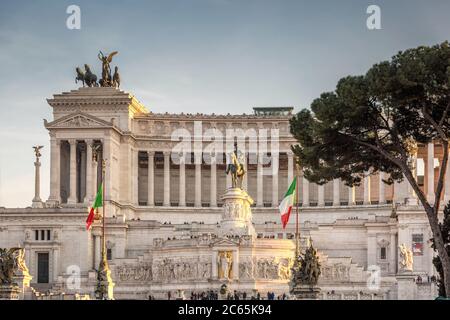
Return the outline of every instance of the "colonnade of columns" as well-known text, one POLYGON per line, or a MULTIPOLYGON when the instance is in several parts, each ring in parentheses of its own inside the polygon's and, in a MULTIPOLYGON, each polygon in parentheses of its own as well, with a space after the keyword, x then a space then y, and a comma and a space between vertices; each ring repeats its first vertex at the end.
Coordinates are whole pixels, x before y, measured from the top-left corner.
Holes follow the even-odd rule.
POLYGON ((94 139, 57 139, 51 136, 50 177, 50 189, 49 202, 58 203, 63 203, 61 186, 63 181, 68 185, 66 204, 75 204, 79 203, 88 204, 93 201, 97 192, 98 180, 98 158, 93 156, 93 151, 94 139), (69 150, 67 160, 68 174, 66 177, 62 169, 62 143, 67 143, 69 150), (84 148, 80 151, 77 151, 80 144, 83 144, 84 148), (79 192, 83 185, 83 193, 79 192), (81 152, 78 157, 76 152, 81 152))
MULTIPOLYGON (((51 157, 50 161, 51 173, 50 180, 51 184, 49 201, 61 203, 61 184, 62 178, 61 165, 61 142, 67 143, 69 149, 68 156, 68 189, 67 204, 89 203, 95 196, 97 190, 98 162, 94 160, 92 147, 94 139, 57 139, 51 136, 51 157), (80 174, 80 168, 77 164, 77 145, 84 142, 86 146, 82 159, 86 164, 80 174), (85 190, 83 199, 79 199, 79 190, 78 178, 82 175, 85 182, 85 190)), ((272 207, 278 207, 280 198, 279 189, 279 155, 273 155, 271 161, 271 199, 264 198, 264 182, 267 168, 263 167, 263 156, 259 155, 257 159, 256 172, 256 206, 261 207, 268 204, 263 201, 269 200, 272 207)), ((325 199, 325 185, 317 185, 317 195, 313 205, 322 206, 329 205, 338 206, 342 204, 351 205, 356 205, 356 187, 348 187, 348 201, 344 201, 347 196, 341 195, 342 189, 340 180, 332 180, 332 194, 331 199, 325 199)), ((378 178, 377 203, 382 204, 387 202, 386 195, 385 174, 381 173, 377 176, 366 175, 362 181, 363 197, 362 204, 367 205, 372 204, 371 179, 378 178)), ((427 156, 425 177, 426 185, 426 196, 430 202, 434 202, 435 162, 434 145, 430 143, 427 147, 427 156)), ((155 151, 148 151, 148 186, 147 205, 151 206, 155 205, 155 151)), ((171 206, 170 191, 170 175, 171 155, 170 151, 164 151, 163 190, 163 206, 171 206)), ((195 159, 194 198, 194 207, 202 207, 202 174, 205 170, 202 166, 201 156, 195 159)), ((214 207, 218 206, 217 191, 217 158, 212 156, 210 165, 209 200, 209 206, 214 207)), ((179 165, 179 193, 178 206, 186 206, 186 160, 182 158, 179 165)), ((310 183, 307 179, 301 178, 299 182, 300 194, 300 201, 304 207, 311 206, 310 183)), ((287 152, 287 186, 291 183, 295 174, 293 152, 287 152)), ((398 193, 403 192, 397 199, 411 198, 416 196, 406 182, 398 186, 398 193)), ((450 201, 450 162, 449 160, 445 181, 444 201, 450 201)), ((134 203, 138 205, 138 180, 136 175, 132 187, 134 191, 134 203)), ((139 150, 134 150, 132 165, 136 165, 134 169, 138 175, 138 158, 139 150)), ((230 180, 228 176, 225 188, 229 186, 230 180)), ((245 186, 248 182, 248 177, 244 182, 245 186)), ((412 160, 417 162, 417 158, 412 160)))
MULTIPOLYGON (((268 169, 263 166, 263 157, 259 155, 256 167, 256 207, 262 207, 268 204, 264 202, 264 186, 265 175, 268 173, 263 170, 270 170, 271 182, 271 196, 270 203, 272 207, 278 207, 280 201, 279 186, 279 155, 271 157, 271 168, 268 169)), ((163 152, 163 186, 157 186, 163 189, 163 200, 162 205, 167 207, 171 206, 171 202, 177 202, 180 207, 186 206, 186 164, 184 156, 180 158, 179 167, 179 186, 178 199, 171 199, 171 185, 170 178, 171 156, 170 152, 163 152)), ((146 205, 150 206, 155 205, 155 151, 146 151, 148 155, 148 192, 146 205)), ((202 167, 201 159, 195 159, 194 163, 195 167, 194 182, 194 207, 202 207, 202 182, 202 170, 205 171, 202 167)), ((217 207, 217 164, 216 157, 211 157, 211 164, 207 170, 210 170, 209 193, 209 207, 217 207)), ((300 201, 304 207, 310 206, 310 182, 301 176, 299 187, 301 191, 300 197, 300 201)), ((337 179, 331 182, 333 184, 332 193, 332 205, 337 206, 341 205, 341 181, 337 179)), ((295 174, 293 153, 287 152, 287 181, 286 185, 289 186, 293 179, 295 174)), ((363 204, 367 205, 371 204, 370 176, 364 177, 364 199, 363 204)), ((325 185, 318 185, 317 201, 315 205, 320 206, 324 206, 328 203, 325 198, 325 185)), ((355 192, 355 187, 348 188, 348 205, 356 205, 355 192)), ((380 204, 386 203, 384 184, 381 179, 385 177, 380 174, 380 189, 383 193, 380 197, 380 204)), ((135 178, 133 189, 138 189, 139 180, 135 178)), ((136 192, 134 203, 140 203, 136 192)), ((230 182, 227 176, 226 186, 223 189, 230 186, 230 182)), ((140 151, 136 150, 134 156, 137 159, 140 151)))

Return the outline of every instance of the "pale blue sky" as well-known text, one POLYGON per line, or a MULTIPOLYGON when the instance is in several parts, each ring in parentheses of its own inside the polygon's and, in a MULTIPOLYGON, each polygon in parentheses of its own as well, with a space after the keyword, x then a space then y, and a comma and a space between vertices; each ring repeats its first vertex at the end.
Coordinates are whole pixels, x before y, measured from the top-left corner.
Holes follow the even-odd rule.
POLYGON ((42 159, 42 198, 47 200, 49 173, 49 138, 41 119, 51 119, 51 110, 45 99, 56 93, 76 88, 74 81, 74 68, 88 62, 99 76, 100 68, 96 55, 99 49, 105 52, 119 50, 113 62, 121 68, 122 89, 132 93, 151 110, 157 112, 251 113, 253 106, 294 105, 297 109, 309 106, 310 102, 322 92, 332 90, 338 79, 346 75, 363 73, 374 63, 387 59, 400 50, 421 45, 431 45, 450 39, 450 2, 446 0, 423 1, 405 0, 377 1, 356 0, 302 1, 229 0, 91 1, 16 0, 0 2, 0 135, 2 144, 0 150, 0 206, 21 207, 30 205, 33 194, 33 156, 32 145, 41 144, 45 146, 42 159), (382 30, 370 31, 366 28, 366 9, 371 4, 380 5, 382 12, 382 30), (81 6, 81 30, 67 30, 66 25, 66 9, 71 3, 81 6))

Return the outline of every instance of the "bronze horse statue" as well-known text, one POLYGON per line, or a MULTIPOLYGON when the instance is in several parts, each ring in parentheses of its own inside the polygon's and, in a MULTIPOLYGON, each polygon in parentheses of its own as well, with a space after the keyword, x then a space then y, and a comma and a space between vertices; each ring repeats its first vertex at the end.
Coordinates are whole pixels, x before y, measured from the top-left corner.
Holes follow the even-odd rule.
POLYGON ((239 161, 238 157, 237 142, 233 145, 235 146, 235 150, 234 151, 231 155, 231 163, 229 163, 227 167, 226 172, 227 176, 231 171, 232 183, 232 188, 241 188, 242 190, 242 184, 243 178, 245 174, 244 164, 239 161))
POLYGON ((115 71, 114 73, 112 82, 113 86, 114 87, 118 89, 120 88, 120 75, 118 71, 118 67, 116 65, 115 67, 115 71))
POLYGON ((84 88, 85 84, 89 87, 97 87, 98 85, 97 81, 97 77, 90 69, 89 65, 85 64, 84 66, 85 68, 85 72, 82 71, 81 68, 77 67, 76 69, 77 75, 75 80, 76 84, 78 81, 82 81, 83 85, 84 88))

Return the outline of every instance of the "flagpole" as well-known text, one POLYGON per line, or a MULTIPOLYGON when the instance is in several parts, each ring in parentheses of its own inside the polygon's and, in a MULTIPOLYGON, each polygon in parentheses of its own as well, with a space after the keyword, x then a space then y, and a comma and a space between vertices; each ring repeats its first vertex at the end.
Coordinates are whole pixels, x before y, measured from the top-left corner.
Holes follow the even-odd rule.
POLYGON ((102 221, 102 259, 106 259, 106 232, 105 234, 106 228, 106 222, 105 224, 106 217, 105 196, 105 187, 106 189, 105 183, 106 163, 106 159, 102 159, 102 206, 103 210, 102 221))
POLYGON ((299 253, 299 248, 300 250, 299 243, 299 170, 298 157, 295 158, 296 174, 296 257, 298 257, 299 253))
POLYGON ((105 179, 106 171, 106 160, 102 158, 102 206, 103 210, 102 221, 102 255, 98 271, 97 282, 98 280, 96 293, 98 299, 102 300, 106 300, 113 299, 113 290, 114 284, 111 277, 111 271, 109 267, 107 259, 106 238, 106 218, 105 195, 105 191, 106 187, 105 185, 106 177, 105 179))

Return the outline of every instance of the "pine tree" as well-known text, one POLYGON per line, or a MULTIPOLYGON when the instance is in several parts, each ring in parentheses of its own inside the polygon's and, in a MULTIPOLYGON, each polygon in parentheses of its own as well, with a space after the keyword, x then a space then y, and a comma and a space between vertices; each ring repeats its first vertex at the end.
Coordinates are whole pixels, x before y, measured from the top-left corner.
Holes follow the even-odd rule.
MULTIPOLYGON (((443 222, 439 224, 444 240, 444 244, 446 248, 447 254, 450 257, 450 201, 444 209, 444 218, 443 222)), ((439 256, 433 257, 433 263, 439 275, 439 279, 437 280, 439 292, 439 296, 446 297, 446 293, 444 284, 443 280, 444 276, 441 260, 440 260, 439 256)), ((432 248, 436 251, 434 244, 434 240, 432 237, 432 248)))

